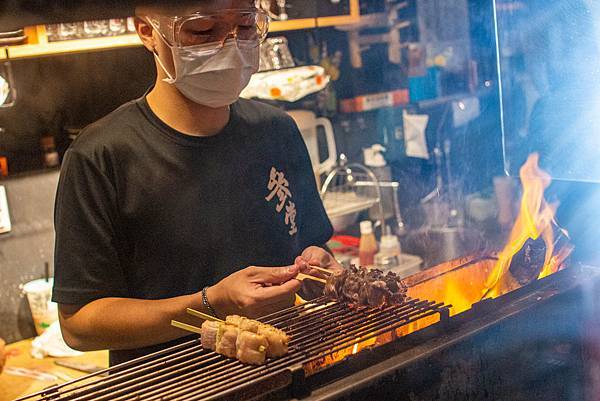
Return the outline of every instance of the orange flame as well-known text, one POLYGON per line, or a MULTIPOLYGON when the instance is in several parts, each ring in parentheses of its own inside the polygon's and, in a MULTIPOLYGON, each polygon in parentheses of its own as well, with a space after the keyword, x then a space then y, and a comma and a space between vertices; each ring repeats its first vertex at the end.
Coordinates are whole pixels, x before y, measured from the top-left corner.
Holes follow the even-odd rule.
MULTIPOLYGON (((514 256, 521 251, 528 241, 542 239, 545 245, 543 266, 536 278, 540 279, 554 273, 563 267, 565 260, 573 249, 569 244, 555 250, 554 230, 559 228, 554 219, 557 205, 548 204, 544 198, 544 192, 551 183, 550 175, 538 167, 539 156, 533 153, 521 168, 520 175, 523 191, 520 207, 520 212, 511 231, 506 245, 498 255, 498 261, 491 257, 467 263, 468 258, 449 261, 416 274, 405 279, 410 297, 444 303, 450 305, 450 316, 456 315, 469 309, 483 298, 494 298, 519 288, 522 284, 511 274, 510 267, 514 256)), ((440 316, 432 315, 420 319, 382 335, 365 340, 358 339, 353 345, 305 366, 305 370, 309 375, 327 366, 340 361, 350 355, 358 353, 363 349, 387 343, 394 339, 422 329, 438 322, 440 316)), ((530 268, 539 268, 539 264, 534 263, 530 268)), ((562 234, 568 237, 566 231, 562 230, 562 234)))
MULTIPOLYGON (((538 167, 538 154, 532 154, 520 170, 523 194, 521 199, 520 212, 515 222, 505 247, 498 255, 498 260, 487 259, 467 268, 452 269, 453 261, 440 265, 433 269, 445 272, 427 279, 427 271, 407 279, 409 283, 408 295, 414 298, 434 300, 452 306, 450 312, 454 315, 470 309, 473 304, 478 302, 483 298, 494 298, 518 288, 522 285, 511 273, 510 269, 513 258, 523 248, 527 241, 540 239, 544 241, 545 249, 543 264, 537 278, 543 278, 559 270, 573 248, 569 245, 563 246, 559 249, 555 249, 554 236, 554 229, 559 229, 553 217, 558 205, 548 204, 544 199, 543 195, 551 180, 549 175, 538 167)), ((569 237, 563 229, 562 234, 569 237)))
POLYGON ((492 298, 507 292, 519 286, 509 272, 509 268, 515 254, 520 251, 528 239, 535 240, 541 237, 546 247, 543 266, 537 278, 542 278, 557 271, 568 254, 569 250, 564 250, 554 257, 554 229, 555 224, 554 217, 558 205, 548 204, 544 198, 544 192, 551 182, 551 176, 538 166, 539 155, 535 153, 530 155, 520 170, 520 177, 523 191, 520 208, 520 212, 511 231, 507 244, 498 256, 499 260, 486 281, 483 293, 492 298))

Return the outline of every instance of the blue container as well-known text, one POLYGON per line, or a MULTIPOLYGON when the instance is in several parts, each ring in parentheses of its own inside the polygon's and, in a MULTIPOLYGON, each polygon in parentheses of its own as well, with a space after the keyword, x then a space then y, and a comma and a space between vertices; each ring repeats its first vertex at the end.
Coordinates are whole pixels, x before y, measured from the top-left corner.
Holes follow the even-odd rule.
POLYGON ((409 90, 411 102, 416 102, 424 100, 437 98, 439 94, 440 82, 440 71, 439 67, 429 67, 426 71, 426 75, 422 76, 409 77, 409 90))

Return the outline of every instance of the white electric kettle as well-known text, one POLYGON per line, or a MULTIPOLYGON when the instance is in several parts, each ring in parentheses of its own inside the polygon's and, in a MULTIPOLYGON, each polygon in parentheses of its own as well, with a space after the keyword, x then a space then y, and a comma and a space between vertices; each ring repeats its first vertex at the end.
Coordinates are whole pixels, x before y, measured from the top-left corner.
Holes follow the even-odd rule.
POLYGON ((306 110, 293 110, 287 112, 295 121, 302 135, 307 147, 315 176, 327 173, 335 167, 337 159, 337 153, 334 135, 332 125, 329 119, 322 117, 318 119, 313 112, 306 110), (326 140, 327 152, 327 159, 320 161, 318 136, 317 134, 319 126, 323 127, 326 140))

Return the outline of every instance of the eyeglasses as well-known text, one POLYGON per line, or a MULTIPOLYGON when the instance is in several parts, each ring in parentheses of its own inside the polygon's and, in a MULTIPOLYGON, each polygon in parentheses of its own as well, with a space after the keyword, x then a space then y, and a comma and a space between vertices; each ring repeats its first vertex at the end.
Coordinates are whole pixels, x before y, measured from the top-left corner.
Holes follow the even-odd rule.
POLYGON ((226 9, 216 13, 206 14, 196 13, 186 16, 149 16, 149 22, 165 40, 169 45, 184 48, 193 46, 214 44, 215 50, 223 47, 226 41, 231 38, 236 39, 239 47, 257 47, 264 41, 268 33, 269 17, 262 9, 226 9))

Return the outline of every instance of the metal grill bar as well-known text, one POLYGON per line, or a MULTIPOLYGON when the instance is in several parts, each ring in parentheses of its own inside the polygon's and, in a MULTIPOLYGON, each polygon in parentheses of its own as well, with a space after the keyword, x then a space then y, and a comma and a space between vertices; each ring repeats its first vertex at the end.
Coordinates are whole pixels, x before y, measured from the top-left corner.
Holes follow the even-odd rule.
MULTIPOLYGON (((256 379, 264 375, 277 373, 277 368, 286 368, 298 363, 307 363, 316 359, 322 358, 329 354, 351 347, 355 344, 392 330, 400 326, 436 313, 436 311, 431 311, 426 315, 419 316, 416 320, 411 317, 420 313, 416 311, 404 316, 403 321, 392 328, 395 318, 391 318, 381 321, 378 325, 376 319, 371 319, 370 323, 357 329, 351 330, 342 329, 346 333, 342 336, 326 335, 327 341, 313 337, 308 342, 308 347, 298 353, 290 353, 287 357, 276 361, 275 366, 254 368, 252 372, 248 372, 242 376, 233 374, 227 375, 227 379, 232 378, 233 380, 227 380, 208 386, 203 383, 199 383, 192 388, 183 389, 183 398, 172 399, 167 396, 161 399, 166 401, 203 400, 213 399, 210 395, 218 395, 217 399, 223 397, 221 393, 229 389, 237 390, 239 385, 243 385, 249 380, 256 379), (374 334, 370 334, 370 330, 379 330, 374 334), (191 394, 190 390, 197 390, 191 394)), ((341 327, 349 327, 360 322, 352 319, 341 327)), ((219 375, 219 379, 223 379, 223 375, 219 375)))
POLYGON ((187 401, 212 400, 237 392, 253 383, 272 379, 295 366, 302 366, 325 357, 413 322, 436 314, 445 315, 447 310, 443 304, 412 299, 401 305, 392 305, 382 308, 366 308, 352 309, 345 305, 322 297, 313 301, 265 316, 260 320, 285 330, 291 337, 289 354, 283 357, 269 360, 262 366, 245 365, 234 359, 228 359, 213 352, 203 349, 198 340, 193 340, 103 371, 112 373, 91 383, 85 383, 102 372, 72 381, 17 400, 22 400, 119 401, 141 400, 156 401, 187 401))
MULTIPOLYGON (((150 366, 156 369, 156 364, 169 360, 174 356, 183 355, 187 355, 194 350, 194 345, 200 345, 199 338, 174 346, 124 363, 114 367, 108 368, 102 370, 73 380, 69 382, 53 386, 38 392, 20 398, 14 401, 22 401, 45 395, 50 394, 54 397, 56 393, 65 388, 92 378, 97 376, 99 379, 90 384, 84 386, 96 386, 120 375, 132 372, 139 372, 141 368, 150 366), (102 376, 107 373, 111 374, 108 376, 102 376)), ((78 388, 64 390, 65 392, 72 391, 78 388)))
MULTIPOLYGON (((167 391, 161 391, 160 400, 171 400, 170 396, 182 396, 172 400, 191 400, 193 395, 190 390, 198 389, 204 395, 217 393, 234 384, 245 383, 249 380, 256 379, 267 374, 274 374, 281 370, 300 362, 308 355, 314 355, 318 356, 332 346, 338 346, 345 343, 340 349, 352 346, 356 340, 365 334, 359 329, 348 331, 346 336, 337 339, 333 336, 329 335, 329 341, 323 341, 322 337, 317 338, 313 337, 296 345, 292 340, 292 347, 301 349, 307 348, 299 354, 292 351, 287 357, 281 358, 263 367, 255 367, 242 364, 236 361, 232 362, 230 369, 224 371, 220 369, 216 372, 211 370, 211 374, 197 381, 198 376, 183 382, 178 379, 175 392, 167 391)), ((350 316, 343 320, 345 324, 331 323, 329 328, 338 331, 342 328, 353 326, 365 320, 350 309, 350 316)), ((371 315, 375 323, 378 316, 397 309, 407 309, 409 305, 405 305, 399 308, 393 306, 371 315)), ((363 326, 363 330, 372 328, 374 324, 363 326)), ((383 326, 388 325, 389 319, 384 321, 383 326)), ((421 305, 432 304, 421 301, 421 305)), ((324 314, 329 318, 325 310, 324 314)))
MULTIPOLYGON (((330 342, 324 342, 326 337, 315 337, 315 335, 310 335, 303 339, 293 338, 290 344, 291 352, 285 357, 279 358, 264 366, 272 368, 282 366, 286 367, 292 365, 301 361, 307 351, 313 351, 327 348, 330 342), (301 354, 299 359, 298 355, 299 351, 301 354)), ((252 373, 261 374, 261 367, 256 367, 242 364, 236 361, 231 364, 230 369, 225 371, 219 371, 209 378, 213 377, 218 380, 220 385, 226 385, 230 383, 226 380, 230 378, 236 379, 242 373, 245 380, 251 377, 248 374, 252 373)), ((318 327, 319 330, 328 331, 334 329, 340 329, 353 325, 360 324, 361 318, 355 311, 349 310, 347 306, 342 305, 348 317, 337 322, 330 318, 327 310, 323 310, 320 317, 327 317, 329 322, 318 327)), ((207 386, 213 384, 213 380, 208 382, 198 382, 197 385, 202 385, 205 390, 207 386)), ((163 398, 169 394, 167 391, 162 393, 163 398)), ((372 315, 375 318, 384 311, 372 315)), ((403 309, 410 305, 402 306, 403 309)), ((183 384, 179 381, 179 385, 183 384)))

